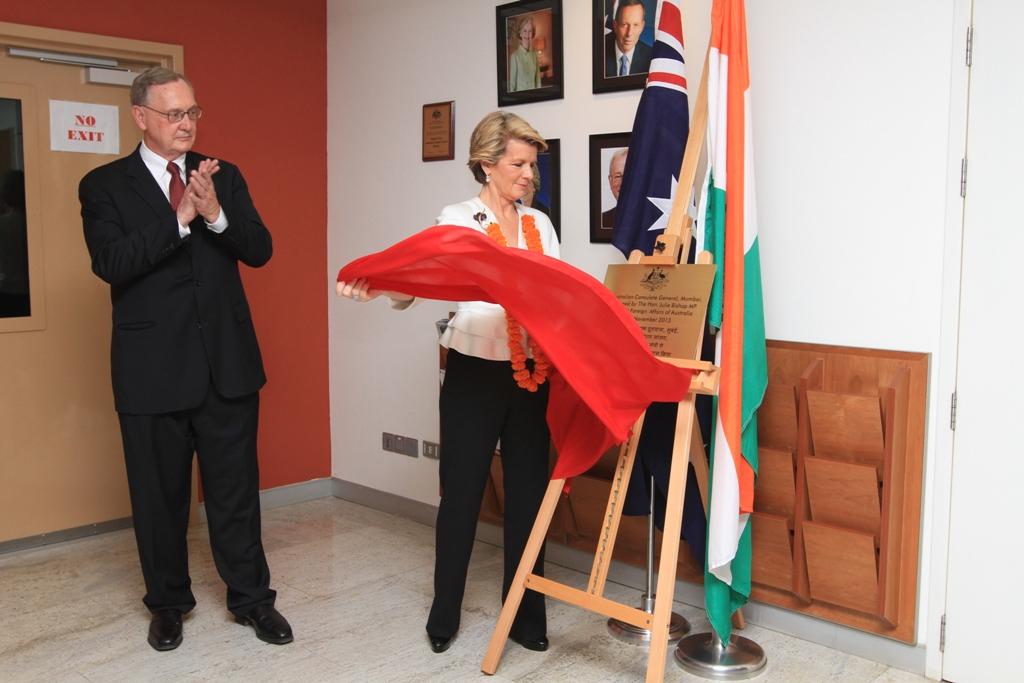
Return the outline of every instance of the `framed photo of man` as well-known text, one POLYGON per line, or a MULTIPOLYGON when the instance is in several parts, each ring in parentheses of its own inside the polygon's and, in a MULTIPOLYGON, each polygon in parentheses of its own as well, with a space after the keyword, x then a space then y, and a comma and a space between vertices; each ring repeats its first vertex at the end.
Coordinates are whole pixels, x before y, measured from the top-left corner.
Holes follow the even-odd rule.
POLYGON ((590 243, 610 243, 612 239, 612 229, 614 225, 616 207, 623 176, 631 134, 631 132, 591 135, 589 139, 590 232, 590 243))
POLYGON ((593 0, 593 93, 599 93, 643 88, 649 71, 655 37, 657 0, 593 0))
POLYGON ((538 154, 533 191, 523 197, 522 202, 526 205, 541 211, 549 217, 557 235, 561 241, 560 224, 560 139, 547 139, 548 150, 538 154))
POLYGON ((564 64, 563 59, 562 0, 522 0, 496 7, 496 35, 498 106, 504 106, 564 98, 564 64))

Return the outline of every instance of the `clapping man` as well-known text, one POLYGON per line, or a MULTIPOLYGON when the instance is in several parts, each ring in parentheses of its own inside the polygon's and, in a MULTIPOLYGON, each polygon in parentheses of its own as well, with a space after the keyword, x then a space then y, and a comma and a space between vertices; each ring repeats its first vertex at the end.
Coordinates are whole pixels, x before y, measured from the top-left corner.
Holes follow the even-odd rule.
POLYGON ((141 144, 128 156, 95 169, 82 179, 79 190, 85 237, 94 273, 110 285, 113 311, 111 363, 115 406, 119 415, 136 538, 146 590, 144 602, 152 614, 147 642, 157 650, 172 650, 182 642, 182 616, 194 607, 186 545, 193 453, 198 455, 214 562, 227 587, 227 606, 240 624, 252 625, 259 639, 276 644, 292 642, 292 628, 274 607, 275 597, 262 544, 256 443, 260 389, 266 381, 251 315, 237 263, 259 268, 272 257, 272 239, 254 206, 244 179, 236 166, 192 152, 201 111, 187 78, 159 66, 140 73, 131 87, 131 115, 144 136, 141 144))

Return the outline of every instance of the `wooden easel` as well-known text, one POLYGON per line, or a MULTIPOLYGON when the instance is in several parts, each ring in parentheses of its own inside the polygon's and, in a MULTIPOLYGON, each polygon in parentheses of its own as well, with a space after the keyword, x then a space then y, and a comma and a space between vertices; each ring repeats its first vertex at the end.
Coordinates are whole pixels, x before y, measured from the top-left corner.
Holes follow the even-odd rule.
POLYGON ((650 614, 642 610, 607 599, 603 595, 628 485, 644 420, 643 414, 635 424, 630 438, 621 448, 587 590, 581 590, 531 573, 565 483, 565 479, 554 479, 550 482, 497 623, 481 668, 486 675, 495 673, 515 616, 527 588, 559 600, 652 631, 646 681, 659 681, 663 678, 674 589, 689 454, 696 424, 695 394, 713 394, 717 392, 718 368, 706 361, 683 359, 664 359, 678 366, 696 370, 688 396, 679 403, 673 447, 654 612, 650 614))
MULTIPOLYGON (((646 680, 650 683, 663 681, 674 592, 686 479, 692 453, 701 455, 692 459, 705 508, 708 500, 708 472, 695 412, 695 394, 714 395, 718 390, 719 369, 711 363, 699 360, 701 341, 697 342, 691 359, 665 358, 672 364, 697 371, 692 381, 690 393, 679 403, 674 436, 655 603, 653 614, 607 599, 603 595, 628 485, 644 420, 644 414, 637 420, 629 438, 621 447, 587 589, 582 590, 533 574, 530 570, 535 564, 565 483, 564 479, 551 479, 480 669, 486 674, 495 673, 525 591, 529 589, 562 601, 651 631, 646 680)), ((668 226, 658 239, 653 254, 648 256, 636 249, 629 257, 629 263, 676 265, 688 252, 692 229, 686 207, 703 147, 707 123, 707 65, 706 61, 668 226)), ((704 252, 696 259, 698 263, 710 263, 710 255, 704 252)))

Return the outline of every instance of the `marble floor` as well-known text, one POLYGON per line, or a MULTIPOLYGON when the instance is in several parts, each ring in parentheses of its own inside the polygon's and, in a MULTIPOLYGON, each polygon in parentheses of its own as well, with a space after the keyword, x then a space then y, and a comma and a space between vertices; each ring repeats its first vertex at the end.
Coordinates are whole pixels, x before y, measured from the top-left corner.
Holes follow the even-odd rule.
MULTIPOLYGON (((338 499, 325 498, 266 511, 264 515, 264 539, 281 610, 294 626, 295 642, 282 647, 258 642, 250 629, 237 626, 223 607, 224 589, 213 566, 204 525, 191 530, 191 569, 198 606, 185 620, 184 642, 177 650, 158 654, 145 643, 148 614, 139 600, 144 590, 130 530, 0 556, 0 602, 5 620, 0 630, 0 681, 242 681, 525 681, 643 681, 647 650, 613 640, 600 617, 549 600, 549 651, 535 654, 509 642, 496 676, 484 677, 478 670, 499 610, 501 549, 480 542, 475 549, 465 600, 461 632, 449 651, 438 656, 429 650, 423 628, 432 592, 433 528, 338 499)), ((856 683, 912 683, 925 678, 751 625, 744 633, 762 646, 769 657, 765 673, 753 680, 792 683, 828 681, 856 683)), ((548 576, 582 588, 585 575, 548 563, 548 576)), ((708 629, 701 610, 679 603, 676 607, 700 632, 708 629)), ((625 602, 636 601, 635 589, 609 583, 607 596, 625 602)), ((678 668, 670 658, 665 672, 668 681, 702 681, 678 668)))

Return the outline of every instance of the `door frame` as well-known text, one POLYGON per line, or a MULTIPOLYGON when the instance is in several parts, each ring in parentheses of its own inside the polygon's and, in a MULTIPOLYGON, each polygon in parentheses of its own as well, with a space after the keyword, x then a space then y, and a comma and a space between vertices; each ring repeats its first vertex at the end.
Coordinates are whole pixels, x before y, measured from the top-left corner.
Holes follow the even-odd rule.
POLYGON ((935 359, 938 371, 936 388, 939 410, 930 422, 934 429, 930 439, 931 475, 925 482, 925 490, 932 492, 925 498, 931 505, 925 511, 925 521, 930 515, 929 558, 921 567, 929 572, 926 585, 927 602, 919 612, 920 624, 919 638, 924 640, 926 652, 925 675, 932 679, 942 679, 943 655, 940 649, 942 616, 946 613, 954 434, 951 428, 951 399, 956 389, 960 312, 961 267, 964 220, 964 201, 960 191, 962 160, 966 157, 970 72, 965 62, 967 30, 971 23, 973 0, 954 0, 952 10, 951 52, 950 63, 949 127, 947 147, 946 216, 943 237, 943 256, 939 351, 935 359))
POLYGON ((0 22, 0 42, 5 47, 22 47, 63 52, 69 51, 119 59, 127 63, 159 65, 179 71, 183 69, 183 47, 179 45, 57 29, 5 22, 0 22))
MULTIPOLYGON (((5 333, 32 332, 46 329, 46 281, 44 269, 44 237, 41 177, 29 169, 30 161, 49 152, 49 125, 48 102, 41 100, 35 84, 6 76, 0 95, 14 97, 28 104, 22 108, 24 139, 25 174, 32 315, 28 317, 0 319, 0 339, 5 333)), ((0 22, 0 48, 18 47, 118 59, 119 63, 136 71, 149 66, 160 65, 180 73, 184 73, 184 48, 180 45, 4 22, 0 22)), ((22 541, 21 548, 51 543, 55 534, 62 540, 95 534, 98 524, 123 521, 98 519, 85 526, 54 530, 22 541)), ((193 467, 190 523, 195 523, 199 518, 197 471, 193 467)), ((62 68, 86 68, 69 65, 62 68)))
MULTIPOLYGON (((0 45, 114 58, 123 63, 133 65, 159 65, 180 72, 184 69, 183 47, 179 45, 62 30, 19 24, 0 22, 0 45)), ((26 168, 25 183, 31 315, 26 317, 0 319, 0 333, 41 330, 46 328, 46 306, 45 287, 40 285, 45 281, 43 252, 42 197, 39 177, 26 168)), ((39 101, 33 84, 12 82, 4 91, 22 101, 23 153, 28 167, 28 160, 46 151, 50 134, 41 123, 49 118, 40 114, 49 103, 39 101)), ((66 68, 85 68, 70 66, 66 68)))

